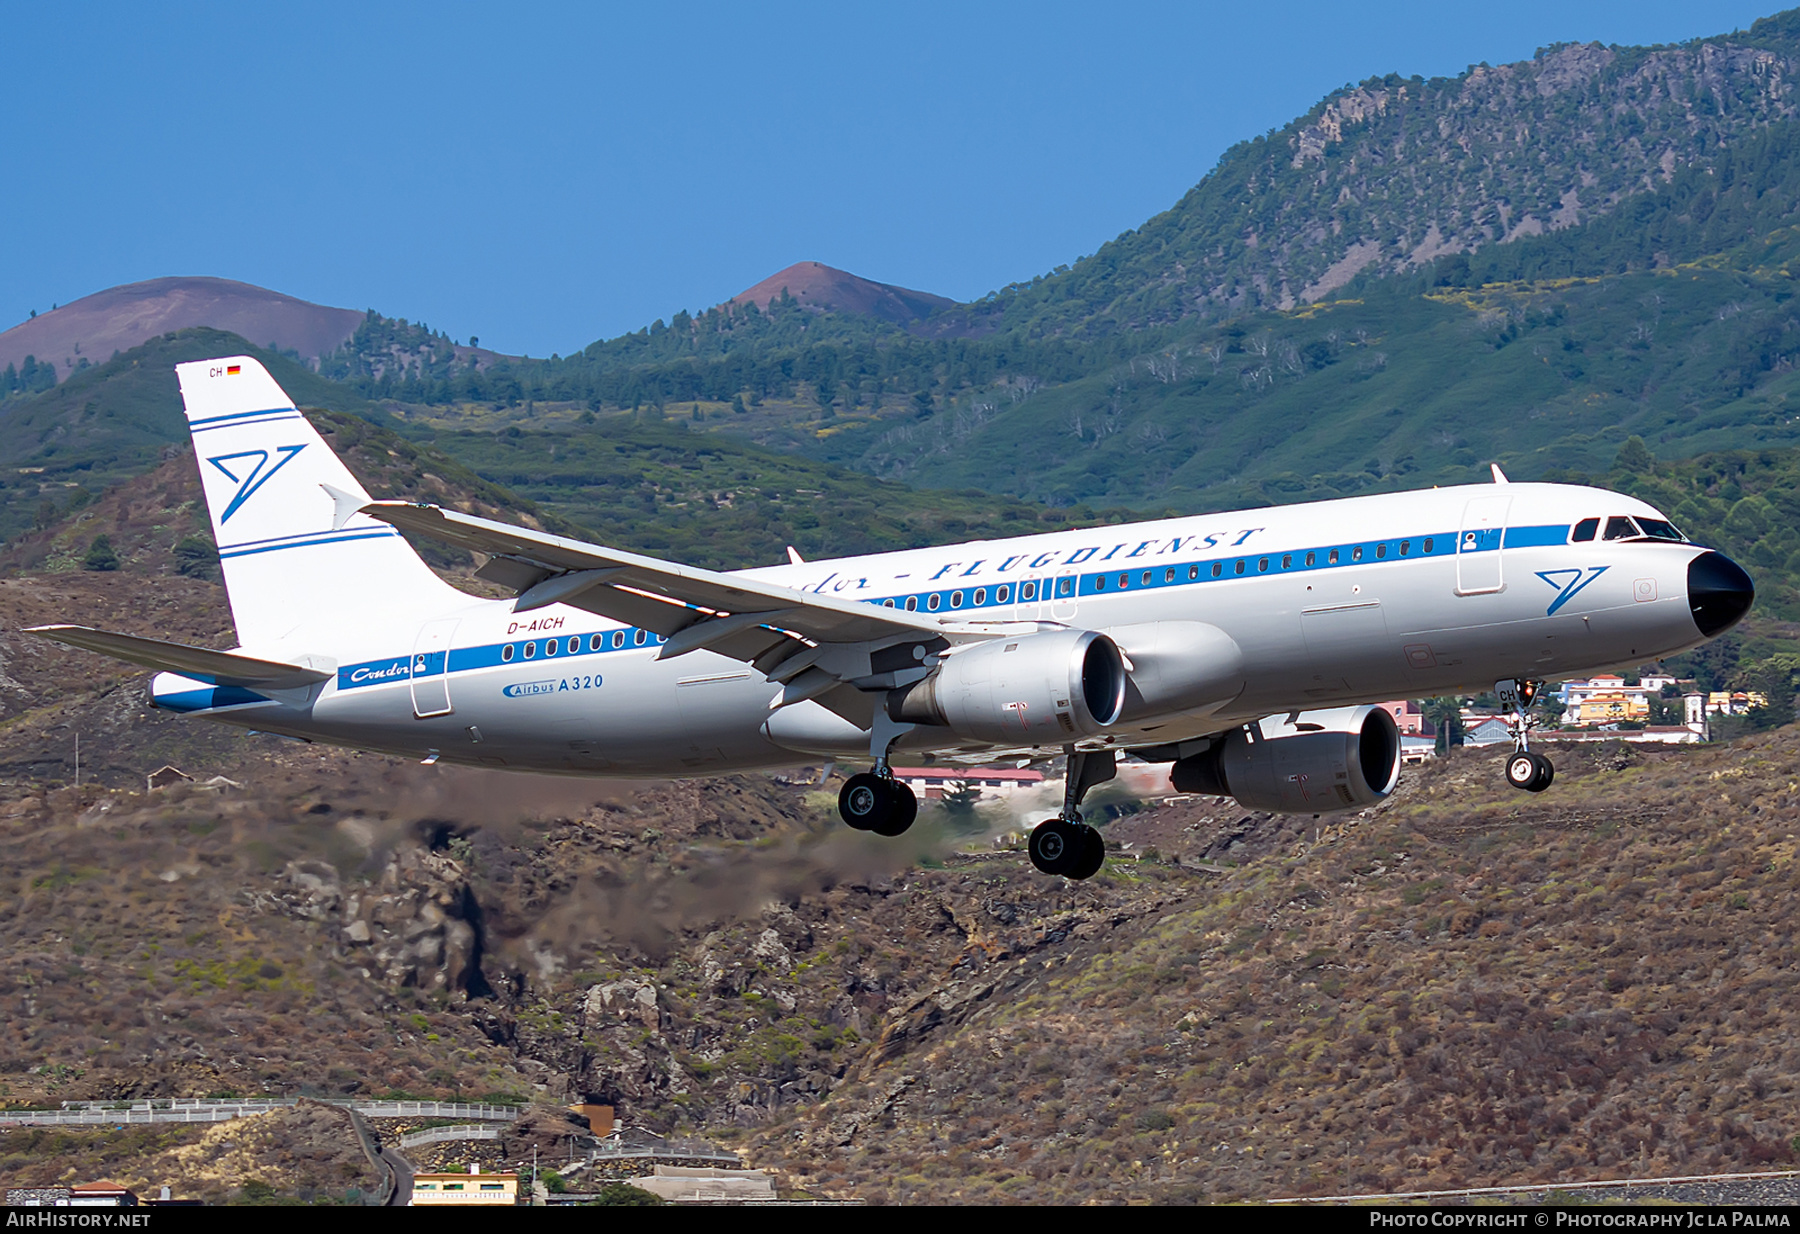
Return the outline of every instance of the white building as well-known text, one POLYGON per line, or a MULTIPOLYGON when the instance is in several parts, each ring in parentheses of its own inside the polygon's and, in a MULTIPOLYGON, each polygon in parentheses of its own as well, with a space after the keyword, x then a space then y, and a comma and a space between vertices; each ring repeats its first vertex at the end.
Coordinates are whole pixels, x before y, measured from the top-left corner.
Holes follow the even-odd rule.
POLYGON ((983 802, 1008 800, 1018 791, 1036 788, 1043 784, 1045 776, 1039 771, 1030 769, 1016 770, 941 766, 928 768, 892 768, 895 779, 907 785, 921 800, 940 800, 966 786, 976 788, 983 802))

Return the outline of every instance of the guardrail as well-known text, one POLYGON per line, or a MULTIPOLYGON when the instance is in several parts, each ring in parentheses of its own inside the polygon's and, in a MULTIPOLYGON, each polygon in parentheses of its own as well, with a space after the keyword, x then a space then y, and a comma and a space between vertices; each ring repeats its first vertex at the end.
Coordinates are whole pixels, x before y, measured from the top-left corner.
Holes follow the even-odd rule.
POLYGON ((652 1158, 666 1160, 678 1159, 687 1160, 742 1163, 737 1155, 721 1151, 709 1145, 681 1144, 648 1145, 644 1144, 621 1144, 602 1141, 599 1145, 588 1150, 588 1162, 652 1158))
POLYGON ((451 1126, 430 1128, 405 1134, 399 1138, 400 1147, 409 1148, 434 1143, 458 1140, 499 1140, 501 1132, 495 1127, 473 1124, 464 1124, 451 1126))
MULTIPOLYGON (((215 1100, 199 1099, 156 1099, 128 1102, 64 1102, 59 1110, 0 1110, 0 1126, 118 1126, 157 1123, 209 1123, 255 1115, 299 1104, 301 1097, 215 1100)), ((362 1100, 342 1098, 308 1099, 351 1109, 366 1118, 446 1118, 493 1122, 514 1122, 520 1115, 519 1107, 451 1102, 362 1100)))

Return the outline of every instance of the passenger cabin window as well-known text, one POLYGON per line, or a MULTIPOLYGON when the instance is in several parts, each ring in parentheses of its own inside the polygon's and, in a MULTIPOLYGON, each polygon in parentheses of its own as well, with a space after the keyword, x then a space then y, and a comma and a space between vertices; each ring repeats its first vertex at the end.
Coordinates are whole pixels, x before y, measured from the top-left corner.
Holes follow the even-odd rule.
POLYGON ((1211 568, 1211 573, 1212 577, 1217 578, 1221 577, 1222 573, 1222 563, 1214 562, 1211 568))
POLYGON ((514 657, 514 645, 508 644, 502 647, 501 654, 501 658, 503 662, 510 662, 514 657))
POLYGON ((1637 537, 1639 533, 1635 525, 1629 517, 1613 516, 1608 519, 1605 532, 1604 539, 1608 541, 1632 539, 1637 537))
POLYGON ((1597 518, 1588 518, 1580 521, 1575 525, 1571 538, 1571 542, 1588 542, 1594 540, 1597 535, 1601 519, 1597 518))
POLYGON ((910 596, 906 598, 904 608, 908 611, 916 611, 918 604, 918 600, 916 596, 910 596))

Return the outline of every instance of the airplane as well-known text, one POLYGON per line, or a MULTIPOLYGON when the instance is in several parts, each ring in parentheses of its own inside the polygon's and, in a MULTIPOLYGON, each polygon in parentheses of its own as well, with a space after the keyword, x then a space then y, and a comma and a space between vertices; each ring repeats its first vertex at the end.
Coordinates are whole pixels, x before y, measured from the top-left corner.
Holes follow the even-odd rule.
POLYGON ((285 736, 450 763, 594 776, 690 776, 790 766, 798 755, 871 764, 845 782, 838 806, 847 825, 893 837, 913 823, 918 802, 890 771, 896 753, 947 764, 1068 759, 1063 809, 1031 831, 1028 855, 1041 872, 1083 879, 1102 868, 1105 843, 1079 812, 1087 791, 1113 777, 1120 755, 1168 764, 1177 790, 1232 796, 1251 810, 1319 814, 1375 804, 1396 788, 1402 743, 1381 699, 1495 689, 1514 717, 1507 781, 1533 793, 1550 787, 1555 769, 1529 742, 1531 700, 1545 682, 1670 655, 1718 636, 1742 619, 1755 598, 1751 577, 1723 554, 1692 543, 1648 503, 1597 488, 1509 481, 1495 464, 1491 482, 849 557, 719 573, 409 501, 373 500, 256 359, 240 355, 178 365, 179 382, 239 643, 222 651, 66 624, 29 632, 157 670, 148 691, 155 707, 285 736), (402 534, 422 535, 485 557, 476 575, 515 593, 512 599, 479 599, 453 588, 427 567, 402 534))

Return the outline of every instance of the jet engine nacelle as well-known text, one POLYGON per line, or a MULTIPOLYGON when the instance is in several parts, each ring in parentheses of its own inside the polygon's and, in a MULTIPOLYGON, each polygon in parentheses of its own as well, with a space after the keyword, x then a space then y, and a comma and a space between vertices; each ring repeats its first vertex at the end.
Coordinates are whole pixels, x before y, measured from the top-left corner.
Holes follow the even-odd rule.
POLYGON ((1287 715, 1271 716, 1225 735, 1208 750, 1174 764, 1170 776, 1177 791, 1232 796, 1247 808, 1283 813, 1317 814, 1367 806, 1386 798, 1398 782, 1402 741, 1394 718, 1381 707, 1361 706, 1302 713, 1291 721, 1287 715))
POLYGON ((1095 631, 1062 630, 995 639, 959 649, 948 656, 932 674, 911 686, 889 692, 888 713, 896 721, 946 726, 961 737, 999 745, 1060 744, 1097 735, 1117 721, 1125 702, 1126 672, 1119 650, 1110 638, 1095 631))

